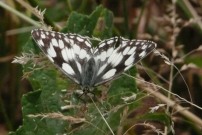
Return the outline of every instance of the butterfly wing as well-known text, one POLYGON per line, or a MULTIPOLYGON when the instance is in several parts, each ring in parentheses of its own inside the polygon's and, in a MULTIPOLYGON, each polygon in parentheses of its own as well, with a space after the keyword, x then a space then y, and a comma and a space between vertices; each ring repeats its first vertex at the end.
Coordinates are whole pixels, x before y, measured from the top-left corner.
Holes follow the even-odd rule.
POLYGON ((47 56, 50 60, 52 62, 64 73, 71 79, 77 83, 79 84, 81 83, 82 65, 87 62, 90 58, 92 54, 91 43, 88 39, 79 35, 75 34, 67 33, 69 34, 64 34, 52 31, 47 31, 40 29, 36 29, 31 32, 33 38, 38 45, 41 49, 47 56))
POLYGON ((103 83, 117 77, 118 76, 122 73, 130 68, 139 61, 147 55, 154 49, 156 48, 156 43, 152 42, 153 41, 139 40, 131 40, 125 39, 121 37, 114 37, 100 42, 97 48, 94 53, 94 57, 97 64, 98 68, 99 69, 95 78, 95 86, 103 83))

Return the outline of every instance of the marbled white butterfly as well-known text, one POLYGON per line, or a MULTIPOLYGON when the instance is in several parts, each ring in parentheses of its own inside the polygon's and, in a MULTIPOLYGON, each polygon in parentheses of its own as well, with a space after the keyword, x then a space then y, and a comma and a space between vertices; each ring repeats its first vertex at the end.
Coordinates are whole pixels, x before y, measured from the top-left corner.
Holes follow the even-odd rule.
POLYGON ((71 79, 75 82, 80 85, 84 93, 90 91, 96 86, 104 83, 117 77, 122 73, 130 68, 136 63, 150 53, 156 47, 156 43, 151 41, 141 40, 129 40, 122 37, 114 37, 102 41, 95 47, 93 47, 91 42, 90 42, 89 38, 81 36, 82 35, 68 33, 66 34, 61 33, 52 31, 47 31, 40 29, 36 29, 31 32, 33 38, 41 49, 46 55, 49 59, 52 62, 65 74, 71 79))

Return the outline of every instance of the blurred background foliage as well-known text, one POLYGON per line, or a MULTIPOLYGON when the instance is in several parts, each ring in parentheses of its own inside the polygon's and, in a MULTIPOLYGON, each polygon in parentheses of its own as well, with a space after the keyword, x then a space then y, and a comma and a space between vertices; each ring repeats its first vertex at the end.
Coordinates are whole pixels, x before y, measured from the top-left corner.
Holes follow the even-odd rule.
MULTIPOLYGON (((51 113, 59 111, 59 106, 64 104, 59 92, 54 89, 66 89, 67 84, 69 88, 69 82, 63 81, 67 79, 55 70, 42 71, 38 70, 31 75, 22 79, 23 74, 31 71, 29 64, 22 68, 21 64, 11 64, 15 56, 19 56, 24 52, 29 52, 29 49, 33 49, 34 53, 40 50, 34 45, 29 34, 31 30, 40 26, 39 19, 35 13, 33 8, 37 7, 42 10, 46 9, 44 16, 44 24, 53 27, 54 31, 73 32, 85 35, 86 29, 82 29, 71 27, 75 24, 82 25, 87 17, 87 22, 96 21, 95 27, 88 29, 92 30, 91 34, 102 39, 108 38, 112 36, 121 36, 131 39, 146 39, 155 41, 158 45, 158 51, 164 54, 179 70, 181 74, 174 67, 169 65, 164 62, 164 58, 152 54, 143 60, 144 66, 137 66, 138 75, 146 80, 173 92, 199 106, 202 106, 202 68, 202 63, 201 59, 202 55, 202 22, 201 18, 202 12, 202 2, 199 0, 132 0, 74 0, 8 0, 0 2, 0 77, 0 134, 4 135, 11 131, 18 131, 11 134, 34 134, 34 132, 25 132, 18 128, 21 124, 26 131, 36 126, 34 122, 29 118, 25 118, 27 114, 43 112, 43 105, 50 105, 46 108, 51 108, 51 113), (54 96, 49 98, 45 101, 41 102, 42 97, 45 98, 55 92, 54 96), (96 12, 101 13, 90 19, 91 15, 96 12), (99 16, 105 16, 104 21, 99 16), (74 18, 77 14, 78 21, 74 18), (29 92, 31 92, 22 97, 22 95, 29 92), (24 109, 22 114, 22 104, 24 109), (37 107, 30 110, 33 106, 37 107), (186 84, 182 77, 184 77, 186 84), (70 16, 74 19, 71 20, 70 16), (105 28, 111 28, 106 30, 105 28)), ((168 134, 173 134, 171 129, 172 125, 176 134, 202 134, 200 127, 200 123, 202 116, 202 110, 181 101, 176 97, 170 96, 166 91, 162 92, 177 103, 183 106, 198 117, 199 123, 176 112, 171 108, 163 108, 156 114, 152 115, 148 113, 150 107, 153 107, 159 103, 166 103, 159 99, 145 94, 144 87, 142 89, 141 84, 133 82, 129 78, 125 76, 113 82, 108 93, 110 98, 103 97, 103 105, 99 106, 101 110, 111 110, 121 104, 121 96, 117 93, 124 91, 131 92, 126 86, 139 87, 139 92, 136 88, 134 91, 139 93, 137 99, 142 101, 128 106, 130 111, 126 108, 120 110, 112 116, 108 116, 108 122, 116 134, 122 134, 128 130, 127 134, 141 134, 145 133, 150 134, 156 133, 158 129, 165 130, 165 126, 171 126, 168 134), (149 121, 151 125, 155 126, 157 129, 152 132, 145 132, 154 128, 140 124, 146 121, 149 121), (163 112, 168 114, 166 115, 160 114, 163 112), (163 124, 158 122, 162 120, 163 124), (146 113, 145 116, 140 114, 146 113)), ((65 133, 67 126, 65 120, 62 121, 50 119, 43 123, 39 117, 37 120, 39 128, 37 132, 45 130, 43 134, 53 134, 57 132, 65 133), (55 124, 60 125, 57 129, 52 130, 43 127, 55 127, 55 124)), ((95 129, 91 130, 91 128, 82 129, 74 134, 96 134, 105 134, 101 132, 108 130, 106 124, 99 123, 98 119, 90 121, 99 127, 102 127, 100 132, 95 129)), ((94 106, 89 106, 89 114, 97 116, 94 106)), ((72 132, 80 126, 79 124, 71 124, 72 132)), ((135 75, 136 71, 132 70, 130 74, 135 75)), ((66 115, 75 114, 75 112, 68 112, 66 115)), ((71 88, 76 88, 71 83, 71 88)), ((76 102, 81 102, 71 99, 76 102)))

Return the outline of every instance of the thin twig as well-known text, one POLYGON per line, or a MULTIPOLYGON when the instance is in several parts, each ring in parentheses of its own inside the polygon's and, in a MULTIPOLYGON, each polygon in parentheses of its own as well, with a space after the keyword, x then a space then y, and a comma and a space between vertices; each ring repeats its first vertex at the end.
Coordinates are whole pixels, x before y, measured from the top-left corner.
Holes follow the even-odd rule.
POLYGON ((113 135, 115 135, 113 131, 106 120, 97 106, 92 98, 90 97, 94 105, 99 113, 106 124, 112 134, 113 135))
POLYGON ((24 20, 33 25, 39 27, 41 26, 39 23, 26 16, 13 8, 9 6, 2 1, 0 1, 0 6, 9 11, 13 13, 24 20))
MULTIPOLYGON (((201 18, 196 12, 196 11, 192 6, 188 0, 184 0, 184 3, 190 12, 193 17, 193 18, 197 20, 196 22, 197 24, 200 28, 202 31, 202 25, 201 21, 198 20, 201 18)), ((182 2, 183 2, 183 1, 182 0, 182 2)))
POLYGON ((202 110, 202 108, 199 106, 198 106, 174 93, 171 93, 171 92, 160 86, 156 85, 152 83, 150 83, 141 79, 139 79, 124 73, 124 75, 125 75, 132 78, 136 79, 136 82, 138 86, 142 89, 146 91, 152 95, 156 97, 166 104, 171 107, 184 116, 189 119, 193 121, 196 126, 200 128, 202 127, 202 120, 197 116, 192 113, 185 108, 179 105, 175 102, 172 100, 168 98, 159 92, 158 92, 157 88, 161 89, 167 92, 170 92, 170 94, 171 94, 177 97, 183 101, 184 101, 197 108, 201 110, 202 110), (149 85, 147 88, 145 85, 143 86, 143 84, 145 84, 149 85))

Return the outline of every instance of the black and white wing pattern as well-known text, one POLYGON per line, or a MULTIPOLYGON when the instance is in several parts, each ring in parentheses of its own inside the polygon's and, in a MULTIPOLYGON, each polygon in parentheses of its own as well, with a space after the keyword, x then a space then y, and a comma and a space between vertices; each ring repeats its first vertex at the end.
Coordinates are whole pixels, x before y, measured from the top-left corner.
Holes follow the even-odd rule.
POLYGON ((129 40, 122 37, 114 37, 100 42, 97 48, 94 53, 94 57, 97 62, 99 68, 95 82, 95 86, 103 83, 115 78, 125 71, 126 71, 151 52, 156 48, 156 43, 152 42, 153 41, 141 40, 129 40))
POLYGON ((88 88, 96 86, 113 79, 120 75, 122 73, 127 70, 147 55, 154 49, 156 48, 156 43, 151 41, 141 40, 130 40, 120 37, 115 37, 101 41, 97 47, 93 48, 92 44, 88 38, 81 36, 77 34, 72 34, 70 33, 64 34, 57 32, 51 31, 47 31, 40 29, 36 29, 31 32, 33 38, 41 49, 54 64, 65 74, 71 79, 83 87, 88 89, 88 88))
POLYGON ((80 84, 81 80, 82 69, 82 65, 83 65, 89 60, 92 55, 92 48, 91 43, 88 39, 76 34, 70 34, 72 33, 65 34, 57 32, 51 31, 46 31, 42 29, 36 29, 31 32, 33 38, 38 45, 41 49, 46 55, 49 59, 52 62, 64 73, 71 79, 77 83, 80 84))

